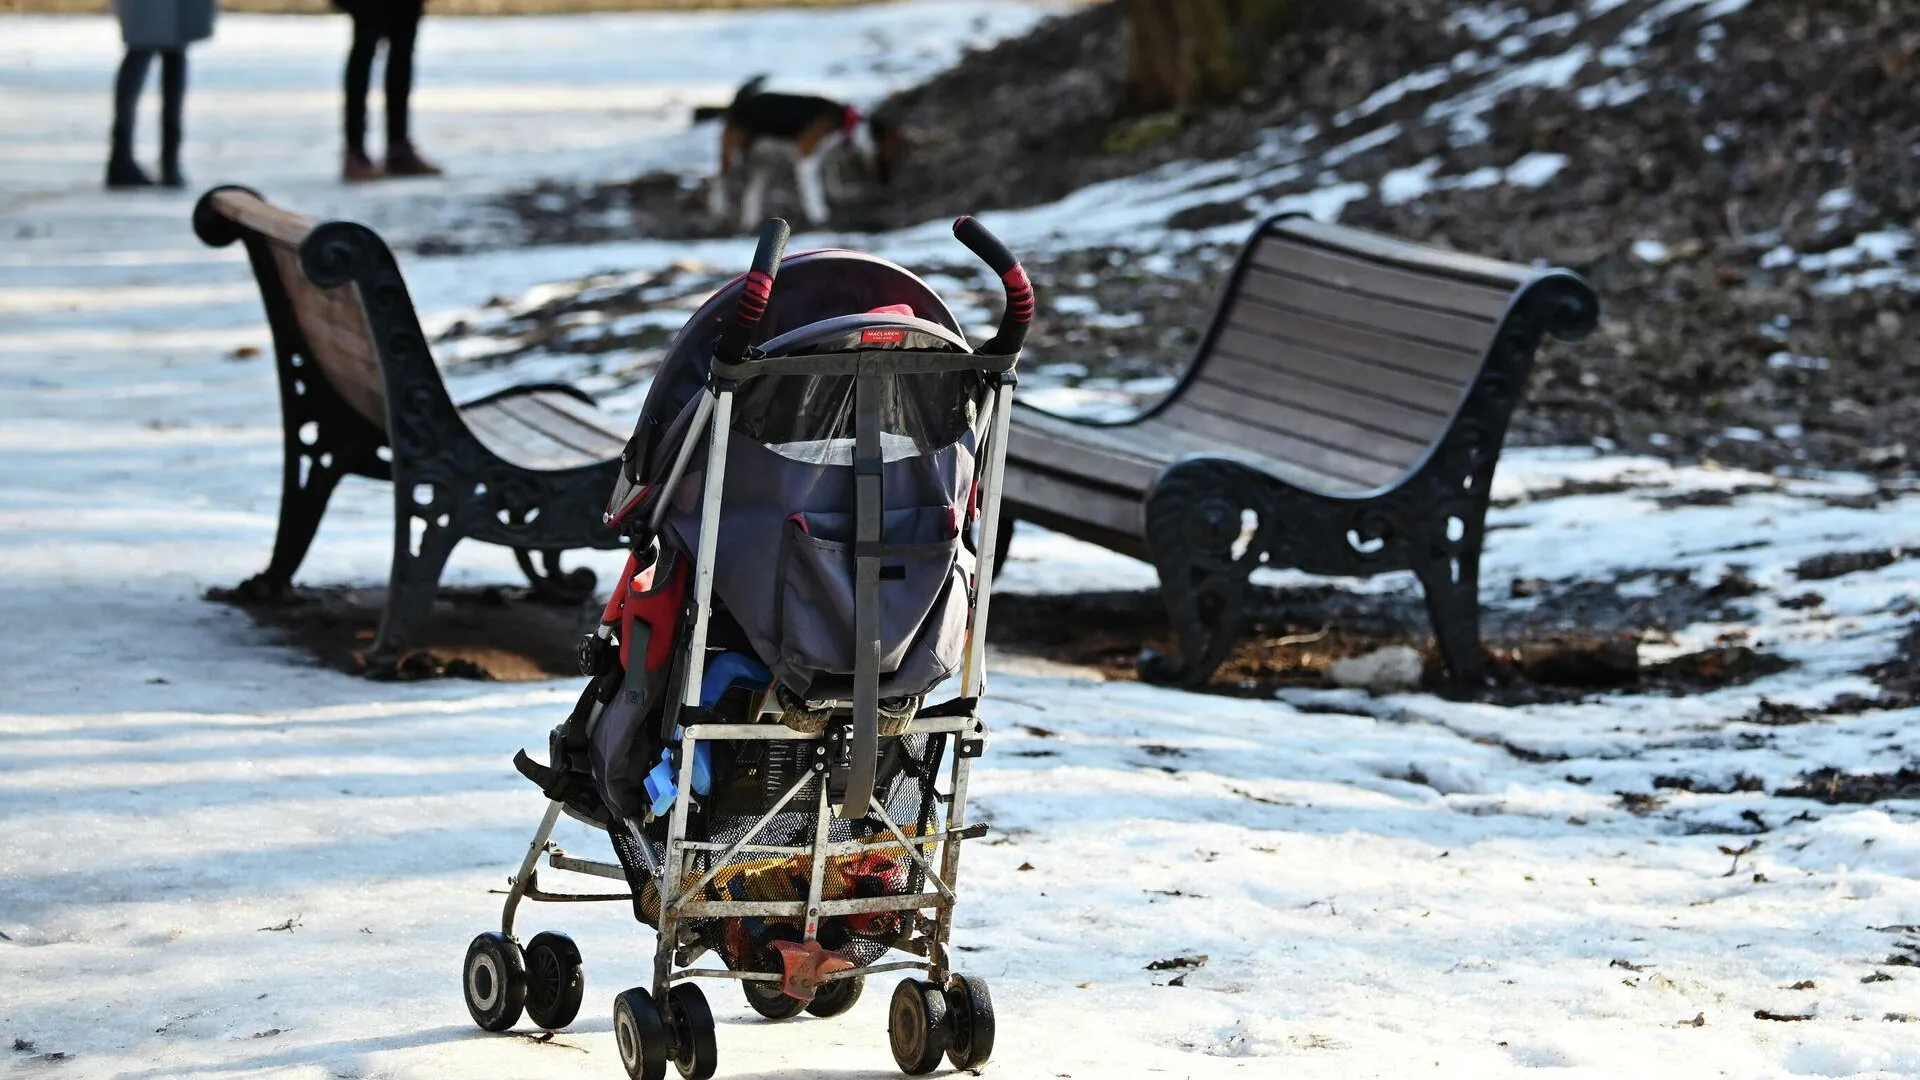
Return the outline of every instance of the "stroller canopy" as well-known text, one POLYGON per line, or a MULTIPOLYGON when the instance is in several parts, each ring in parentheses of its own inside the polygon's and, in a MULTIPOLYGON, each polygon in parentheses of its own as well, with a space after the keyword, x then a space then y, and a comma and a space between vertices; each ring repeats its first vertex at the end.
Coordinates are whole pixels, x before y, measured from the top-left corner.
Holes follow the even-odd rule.
MULTIPOLYGON (((716 596, 778 680, 799 695, 827 699, 845 692, 853 671, 855 376, 774 374, 747 380, 734 394, 714 582, 716 596)), ((885 546, 881 694, 888 697, 923 694, 956 670, 963 651, 969 558, 958 540, 969 506, 989 384, 982 372, 970 370, 886 376, 879 391, 885 546)), ((753 339, 768 357, 887 349, 971 352, 952 312, 918 276, 887 260, 851 251, 825 250, 788 258, 753 339)), ((641 413, 626 469, 608 510, 617 519, 659 499, 670 500, 661 541, 697 551, 706 460, 696 451, 674 491, 661 489, 693 431, 716 340, 734 317, 750 279, 743 275, 701 306, 669 349, 641 413)))

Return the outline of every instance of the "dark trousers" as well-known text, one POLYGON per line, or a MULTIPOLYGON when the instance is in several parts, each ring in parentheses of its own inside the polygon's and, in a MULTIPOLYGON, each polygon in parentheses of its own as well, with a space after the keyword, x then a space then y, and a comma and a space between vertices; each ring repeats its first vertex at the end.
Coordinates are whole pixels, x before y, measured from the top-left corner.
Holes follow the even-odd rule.
POLYGON ((162 95, 161 134, 163 163, 177 163, 182 133, 184 98, 187 72, 185 51, 180 49, 128 48, 116 78, 112 149, 116 157, 130 159, 139 100, 153 58, 158 53, 162 59, 162 95))
POLYGON ((367 97, 375 52, 382 39, 387 43, 385 79, 387 153, 409 146, 409 99, 412 86, 414 44, 423 6, 414 1, 376 2, 356 3, 350 11, 353 21, 353 37, 345 72, 345 131, 348 153, 365 156, 367 97))

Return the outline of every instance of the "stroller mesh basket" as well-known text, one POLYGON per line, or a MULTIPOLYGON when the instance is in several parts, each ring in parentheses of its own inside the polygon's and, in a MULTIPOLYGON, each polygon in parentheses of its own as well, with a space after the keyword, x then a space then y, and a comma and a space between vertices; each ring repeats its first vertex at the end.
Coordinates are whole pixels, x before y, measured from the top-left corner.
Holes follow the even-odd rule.
POLYGON ((462 968, 466 1005, 482 1029, 504 1031, 525 1015, 550 1031, 572 1023, 585 995, 579 951, 564 934, 514 935, 520 901, 625 901, 656 934, 652 982, 615 996, 613 1035, 630 1077, 660 1080, 670 1062, 687 1078, 715 1074, 715 1022, 697 979, 738 981, 751 1008, 768 1018, 846 1012, 871 974, 907 970, 888 1006, 889 1047, 906 1073, 979 1068, 993 1051, 994 1016, 985 981, 950 970, 948 948, 961 846, 986 830, 966 819, 970 763, 984 751, 984 648, 1014 369, 1035 304, 1019 262, 975 220, 962 218, 954 233, 1002 278, 1008 303, 997 335, 975 352, 941 299, 912 273, 873 256, 831 249, 784 258, 786 224, 769 221, 751 269, 707 301, 672 344, 648 395, 606 512, 633 544, 627 567, 580 657, 589 681, 571 715, 551 733, 546 765, 521 752, 514 763, 551 801, 507 894, 500 930, 475 937, 462 968), (561 813, 608 831, 616 862, 576 858, 549 840, 561 813), (558 892, 541 886, 543 868, 623 882, 627 892, 558 892), (948 701, 928 700, 958 682, 948 701))

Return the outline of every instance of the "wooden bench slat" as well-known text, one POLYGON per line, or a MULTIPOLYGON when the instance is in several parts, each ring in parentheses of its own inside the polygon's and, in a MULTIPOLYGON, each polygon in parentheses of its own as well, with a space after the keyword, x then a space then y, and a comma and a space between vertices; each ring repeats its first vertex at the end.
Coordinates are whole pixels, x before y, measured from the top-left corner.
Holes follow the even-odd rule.
POLYGON ((1371 489, 1372 483, 1362 483, 1343 475, 1333 475, 1297 460, 1276 458, 1246 444, 1232 442, 1211 430, 1193 430, 1164 412, 1141 422, 1138 428, 1142 436, 1165 444, 1172 449, 1171 459, 1195 456, 1223 457, 1239 461, 1256 470, 1302 488, 1332 494, 1340 494, 1371 489))
POLYGON ((532 393, 511 395, 489 403, 519 422, 557 442, 589 456, 600 459, 619 456, 626 439, 611 436, 599 426, 585 423, 549 404, 545 398, 565 396, 558 391, 537 391, 532 393))
MULTIPOLYGON (((1441 416, 1450 416, 1463 391, 1460 384, 1415 377, 1330 353, 1319 352, 1271 339, 1256 339, 1239 330, 1226 330, 1217 341, 1213 355, 1197 377, 1211 378, 1215 366, 1228 365, 1248 379, 1248 387, 1259 392, 1264 387, 1287 384, 1302 378, 1341 392, 1441 416)), ((1231 385, 1230 376, 1218 380, 1231 385)))
POLYGON ((1194 391, 1204 385, 1219 393, 1256 400, 1276 406, 1298 408, 1322 416, 1393 435, 1424 446, 1430 444, 1446 426, 1451 416, 1434 411, 1413 408, 1297 376, 1281 368, 1253 365, 1222 352, 1199 377, 1194 391))
POLYGON ((632 434, 631 424, 623 421, 599 408, 570 394, 541 392, 540 399, 542 404, 563 413, 609 438, 616 440, 622 449, 632 434))
POLYGON ((1454 251, 1429 247, 1344 226, 1324 224, 1302 215, 1274 222, 1268 232, 1295 237, 1321 247, 1391 264, 1418 272, 1442 274, 1511 291, 1526 282, 1536 272, 1527 266, 1454 251))
POLYGON ((1151 489, 1161 470, 1177 458, 1197 454, 1236 457, 1315 490, 1338 492, 1356 489, 1352 477, 1329 474, 1302 463, 1277 458, 1192 426, 1161 423, 1159 416, 1120 426, 1084 424, 1021 407, 1014 416, 1019 434, 1009 449, 1010 461, 1041 469, 1087 477, 1092 483, 1129 488, 1142 494, 1151 489))
POLYGON ((1287 402, 1252 397, 1201 380, 1189 386, 1182 396, 1182 404, 1219 416, 1231 418, 1258 429, 1316 444, 1332 454, 1347 454, 1402 471, 1424 452, 1430 442, 1360 424, 1350 420, 1322 415, 1287 402))
POLYGON ((509 463, 525 468, 543 470, 565 469, 600 461, 604 458, 559 441, 525 423, 499 406, 498 401, 460 409, 461 419, 486 448, 509 463))
POLYGON ((1266 269, 1322 280, 1339 288, 1488 320, 1503 318, 1512 297, 1512 285, 1495 286, 1437 277, 1364 260, 1298 242, 1290 237, 1269 233, 1255 250, 1253 263, 1266 269))
POLYGON ((1417 343, 1426 343, 1478 356, 1484 353, 1498 325, 1491 321, 1413 308, 1397 303, 1348 292, 1304 278, 1271 271, 1255 266, 1248 269, 1241 282, 1241 294, 1286 311, 1311 315, 1373 329, 1376 333, 1417 343))
POLYGON ((1100 528, 1133 536, 1144 536, 1144 504, 1139 495, 1123 496, 1106 490, 1075 483, 1063 477, 1026 468, 1015 462, 1009 462, 1004 482, 1004 498, 1011 503, 1043 507, 1054 513, 1083 521, 1100 528))
POLYGON ((314 362, 335 389, 357 412, 384 431, 387 424, 384 380, 355 284, 328 291, 318 289, 303 278, 296 252, 276 246, 271 249, 285 286, 286 294, 314 362))
POLYGON ((1129 427, 1114 433, 1097 426, 1078 424, 1021 407, 1014 416, 1022 435, 1009 446, 1010 459, 1031 461, 1042 466, 1099 479, 1144 493, 1172 457, 1165 447, 1145 447, 1129 427))
POLYGON ((301 242, 315 225, 312 219, 273 205, 247 192, 230 189, 213 193, 212 202, 223 216, 288 248, 297 250, 301 242))
POLYGON ((1230 312, 1227 328, 1363 363, 1372 369, 1365 382, 1381 386, 1405 378, 1429 380, 1456 390, 1470 382, 1478 372, 1484 355, 1411 342, 1322 318, 1317 315, 1274 308, 1243 295, 1230 312))
POLYGON ((1370 489, 1396 481, 1406 470, 1371 460, 1303 438, 1273 430, 1238 415, 1213 411, 1182 399, 1152 418, 1167 426, 1206 437, 1218 451, 1240 450, 1257 456, 1291 464, 1337 481, 1330 493, 1370 489))

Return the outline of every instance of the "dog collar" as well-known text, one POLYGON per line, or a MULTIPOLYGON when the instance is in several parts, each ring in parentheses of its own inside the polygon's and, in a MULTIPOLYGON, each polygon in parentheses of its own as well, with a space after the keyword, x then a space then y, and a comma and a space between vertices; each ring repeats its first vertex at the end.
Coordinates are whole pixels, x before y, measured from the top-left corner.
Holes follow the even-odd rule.
POLYGON ((843 119, 843 132, 850 135, 854 133, 861 123, 862 115, 859 109, 852 105, 847 105, 844 110, 843 119))

